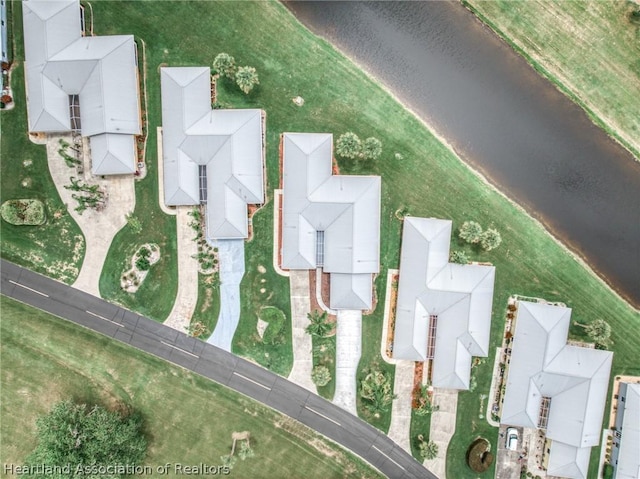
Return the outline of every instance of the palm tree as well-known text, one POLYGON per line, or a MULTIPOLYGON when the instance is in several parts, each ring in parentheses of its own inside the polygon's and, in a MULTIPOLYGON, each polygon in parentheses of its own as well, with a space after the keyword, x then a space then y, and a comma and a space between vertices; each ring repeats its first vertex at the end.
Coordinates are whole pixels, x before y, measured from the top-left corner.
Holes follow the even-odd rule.
POLYGON ((315 385, 321 387, 326 385, 332 380, 331 375, 329 369, 325 366, 320 365, 315 367, 314 367, 312 371, 311 378, 315 385))
POLYGON ((426 460, 432 460, 436 458, 438 453, 438 446, 435 442, 431 441, 425 441, 422 435, 418 435, 419 443, 418 448, 422 458, 426 460))
POLYGON ((226 53, 219 53, 215 58, 213 62, 213 67, 219 75, 232 79, 235 73, 235 61, 234 57, 226 53))
POLYGON ((314 310, 307 314, 310 323, 305 330, 308 334, 315 337, 322 338, 326 336, 332 329, 332 325, 327 322, 327 311, 320 312, 319 310, 314 310))
POLYGON ((393 401, 396 397, 393 393, 390 380, 387 374, 381 371, 373 370, 362 380, 361 385, 360 395, 363 399, 364 407, 372 413, 377 415, 388 410, 393 401))
POLYGON ((496 229, 490 228, 485 231, 481 236, 480 242, 482 247, 485 251, 489 251, 494 249, 498 247, 501 243, 501 235, 496 229))
POLYGON ((238 68, 235 75, 236 83, 245 94, 249 94, 254 87, 259 84, 258 76, 255 68, 247 66, 238 68))
POLYGON ((362 151, 362 155, 364 159, 374 160, 378 158, 382 153, 382 144, 380 140, 374 137, 368 137, 363 143, 362 151))
POLYGON ((610 342, 611 330, 611 326, 607 322, 602 319, 598 319, 590 323, 586 326, 585 329, 589 337, 595 342, 602 345, 606 345, 610 342))
POLYGON ((336 142, 336 151, 339 155, 343 157, 352 159, 356 158, 361 155, 362 151, 362 142, 356 134, 352 132, 347 132, 339 136, 336 142))

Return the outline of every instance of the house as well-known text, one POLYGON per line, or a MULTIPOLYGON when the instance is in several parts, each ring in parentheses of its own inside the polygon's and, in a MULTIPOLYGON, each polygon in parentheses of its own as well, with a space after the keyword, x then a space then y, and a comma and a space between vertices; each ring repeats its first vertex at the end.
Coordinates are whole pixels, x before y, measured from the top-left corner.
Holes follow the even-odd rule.
POLYGON ((333 139, 331 134, 305 133, 285 133, 282 138, 283 171, 282 254, 282 268, 296 270, 307 270, 319 268, 330 275, 330 305, 331 309, 366 310, 372 308, 372 288, 373 274, 379 273, 380 207, 381 180, 379 176, 358 176, 332 175, 333 139))
POLYGON ((132 35, 94 36, 82 37, 80 6, 78 0, 48 1, 28 0, 23 2, 26 84, 29 132, 78 132, 90 141, 93 175, 129 174, 136 172, 137 156, 135 136, 141 134, 141 123, 136 46, 132 35))
POLYGON ((449 262, 449 252, 452 222, 448 220, 428 218, 406 217, 404 221, 399 280, 392 355, 396 359, 418 361, 432 360, 431 379, 434 387, 464 390, 469 389, 471 362, 473 356, 487 357, 488 353, 495 272, 494 266, 453 264, 449 262))
POLYGON ((572 310, 565 307, 533 302, 518 301, 515 331, 501 416, 501 424, 543 430, 551 444, 547 466, 547 474, 560 477, 582 479, 587 477, 591 448, 600 443, 603 417, 613 353, 608 351, 592 349, 566 344, 572 310))
POLYGON ((617 411, 614 432, 614 437, 611 458, 611 462, 615 469, 614 479, 636 479, 640 477, 640 384, 621 382, 619 387, 617 411))
POLYGON ((211 105, 211 73, 208 67, 161 68, 161 93, 162 97, 164 202, 169 206, 206 204, 205 228, 207 240, 248 238, 248 204, 264 204, 264 176, 263 111, 256 109, 228 110, 212 110, 211 105))

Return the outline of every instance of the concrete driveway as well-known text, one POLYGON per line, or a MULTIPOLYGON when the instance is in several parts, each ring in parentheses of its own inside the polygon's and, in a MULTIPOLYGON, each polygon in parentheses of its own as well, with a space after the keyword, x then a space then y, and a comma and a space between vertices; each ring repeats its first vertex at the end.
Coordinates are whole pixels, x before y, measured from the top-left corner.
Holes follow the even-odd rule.
POLYGON ((240 314, 240 283, 245 272, 244 239, 235 239, 233 240, 217 240, 212 245, 218 248, 220 271, 220 299, 221 303, 220 314, 214 331, 207 342, 224 350, 230 352, 232 340, 239 322, 240 314))
POLYGON ((518 432, 518 450, 513 451, 506 448, 506 431, 509 426, 500 426, 499 432, 497 453, 496 456, 496 478, 503 479, 520 479, 521 464, 518 459, 522 452, 523 438, 523 430, 520 426, 515 428, 518 432))
POLYGON ((339 406, 357 416, 356 397, 357 390, 356 379, 356 373, 361 354, 362 315, 362 311, 348 310, 339 310, 337 316, 336 351, 336 385, 333 403, 339 406))

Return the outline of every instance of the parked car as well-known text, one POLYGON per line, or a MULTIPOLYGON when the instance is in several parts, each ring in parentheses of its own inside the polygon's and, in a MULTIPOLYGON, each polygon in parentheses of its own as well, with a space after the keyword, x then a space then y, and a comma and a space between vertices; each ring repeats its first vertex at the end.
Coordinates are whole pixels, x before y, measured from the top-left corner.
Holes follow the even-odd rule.
POLYGON ((506 432, 506 448, 510 450, 515 451, 518 449, 518 433, 517 429, 513 428, 508 428, 506 432))

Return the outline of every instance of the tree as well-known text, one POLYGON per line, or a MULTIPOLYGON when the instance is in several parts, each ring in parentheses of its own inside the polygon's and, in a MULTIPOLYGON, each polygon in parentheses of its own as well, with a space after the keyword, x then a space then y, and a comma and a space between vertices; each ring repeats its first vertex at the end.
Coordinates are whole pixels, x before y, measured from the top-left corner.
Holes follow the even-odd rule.
POLYGON ((374 160, 378 158, 382 153, 382 144, 380 140, 374 137, 370 137, 363 141, 362 150, 362 158, 369 160, 374 160))
POLYGON ((469 259, 467 255, 464 251, 453 251, 450 255, 450 262, 460 264, 467 264, 469 263, 469 259))
POLYGON ((597 319, 585 327, 585 330, 589 337, 595 342, 602 345, 606 345, 610 342, 611 330, 611 326, 607 322, 602 319, 597 319))
POLYGON ((336 142, 336 151, 339 155, 343 157, 352 159, 356 158, 361 155, 362 151, 362 142, 356 134, 352 132, 346 132, 340 136, 336 142))
POLYGON ((322 338, 326 336, 332 329, 332 325, 327 322, 327 312, 323 310, 322 314, 319 310, 314 310, 306 315, 308 319, 309 319, 310 323, 305 330, 310 335, 315 337, 322 338))
POLYGON ((373 414, 378 415, 382 412, 388 411, 389 407, 396 396, 393 393, 390 380, 387 374, 381 371, 375 370, 371 370, 361 382, 360 395, 363 400, 364 407, 373 414))
MULTIPOLYGON (((75 477, 75 467, 92 465, 101 466, 113 465, 132 466, 139 465, 146 455, 147 442, 142 432, 142 418, 139 414, 129 411, 125 413, 110 411, 98 406, 91 408, 84 404, 77 404, 70 401, 64 401, 55 405, 49 414, 41 417, 37 420, 38 445, 25 461, 26 465, 39 466, 46 465, 50 466, 69 465, 71 473, 55 476, 58 478, 75 477)), ((22 477, 44 477, 34 469, 34 474, 26 474, 22 477)), ((124 477, 117 474, 109 477, 124 477)))
POLYGON ((433 441, 425 441, 420 434, 419 439, 419 443, 418 447, 420 455, 423 459, 428 460, 432 460, 436 458, 438 453, 438 445, 433 441))
POLYGON ((259 84, 258 76, 255 68, 247 66, 239 67, 235 75, 236 83, 245 94, 249 94, 255 86, 259 84))
POLYGON ((480 224, 474 221, 465 221, 460 228, 459 233, 459 237, 469 243, 478 243, 481 241, 483 232, 480 224))
POLYGON ((213 62, 213 67, 219 75, 224 76, 230 79, 233 79, 235 74, 235 61, 234 57, 226 53, 219 53, 215 58, 213 62))
POLYGON ((325 366, 320 365, 313 368, 311 375, 311 379, 315 385, 320 387, 325 386, 332 380, 331 375, 329 369, 325 366))
POLYGON ((482 247, 485 251, 490 251, 496 248, 500 245, 502 240, 500 233, 495 229, 489 228, 482 234, 480 242, 482 247))

